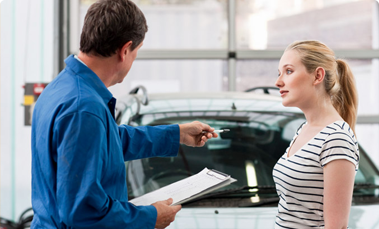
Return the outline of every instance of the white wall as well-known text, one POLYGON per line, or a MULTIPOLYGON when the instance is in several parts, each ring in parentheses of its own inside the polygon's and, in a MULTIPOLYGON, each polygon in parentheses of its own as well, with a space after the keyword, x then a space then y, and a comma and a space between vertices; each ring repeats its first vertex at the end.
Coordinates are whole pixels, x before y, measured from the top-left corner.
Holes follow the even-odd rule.
POLYGON ((23 101, 24 89, 21 87, 28 82, 49 82, 53 77, 53 41, 54 37, 53 24, 53 13, 54 1, 50 0, 3 0, 1 3, 1 67, 0 90, 0 211, 0 216, 6 218, 16 220, 22 212, 31 206, 31 171, 30 126, 24 126, 24 112, 23 101))

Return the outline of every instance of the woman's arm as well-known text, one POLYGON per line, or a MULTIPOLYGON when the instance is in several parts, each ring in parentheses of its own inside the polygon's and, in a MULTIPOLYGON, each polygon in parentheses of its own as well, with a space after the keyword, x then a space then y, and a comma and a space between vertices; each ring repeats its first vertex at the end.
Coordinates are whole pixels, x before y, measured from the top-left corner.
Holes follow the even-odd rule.
POLYGON ((351 205, 355 176, 355 166, 352 162, 342 159, 338 159, 330 162, 324 166, 324 211, 325 229, 346 229, 348 225, 349 214, 351 205))

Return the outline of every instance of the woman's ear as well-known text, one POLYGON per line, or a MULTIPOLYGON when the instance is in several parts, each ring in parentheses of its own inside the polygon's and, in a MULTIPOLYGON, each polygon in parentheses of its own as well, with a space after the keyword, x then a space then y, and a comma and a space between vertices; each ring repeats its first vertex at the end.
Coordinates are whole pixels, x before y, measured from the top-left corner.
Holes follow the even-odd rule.
POLYGON ((316 68, 315 72, 314 85, 317 85, 323 82, 326 73, 324 68, 320 67, 319 67, 317 68, 316 68))

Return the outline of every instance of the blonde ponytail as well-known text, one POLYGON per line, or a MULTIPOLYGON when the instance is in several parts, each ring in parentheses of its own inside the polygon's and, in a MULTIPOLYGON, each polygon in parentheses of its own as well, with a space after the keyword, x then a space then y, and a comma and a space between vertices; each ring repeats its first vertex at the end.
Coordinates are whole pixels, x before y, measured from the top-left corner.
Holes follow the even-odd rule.
POLYGON ((336 59, 339 79, 340 89, 336 95, 332 97, 333 106, 334 106, 341 116, 349 125, 355 133, 355 125, 357 117, 358 98, 356 86, 354 77, 348 64, 344 60, 336 59))

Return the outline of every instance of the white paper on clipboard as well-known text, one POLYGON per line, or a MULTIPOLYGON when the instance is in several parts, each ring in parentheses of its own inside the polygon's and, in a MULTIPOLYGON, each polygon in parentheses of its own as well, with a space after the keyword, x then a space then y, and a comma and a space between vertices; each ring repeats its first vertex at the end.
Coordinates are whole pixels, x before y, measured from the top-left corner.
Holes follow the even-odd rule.
POLYGON ((141 196, 133 199, 130 202, 137 206, 144 205, 150 205, 158 201, 165 200, 169 198, 173 199, 173 205, 181 204, 198 197, 213 191, 237 181, 229 175, 223 173, 215 170, 209 170, 208 168, 204 168, 201 172, 184 179, 171 184, 141 196))

